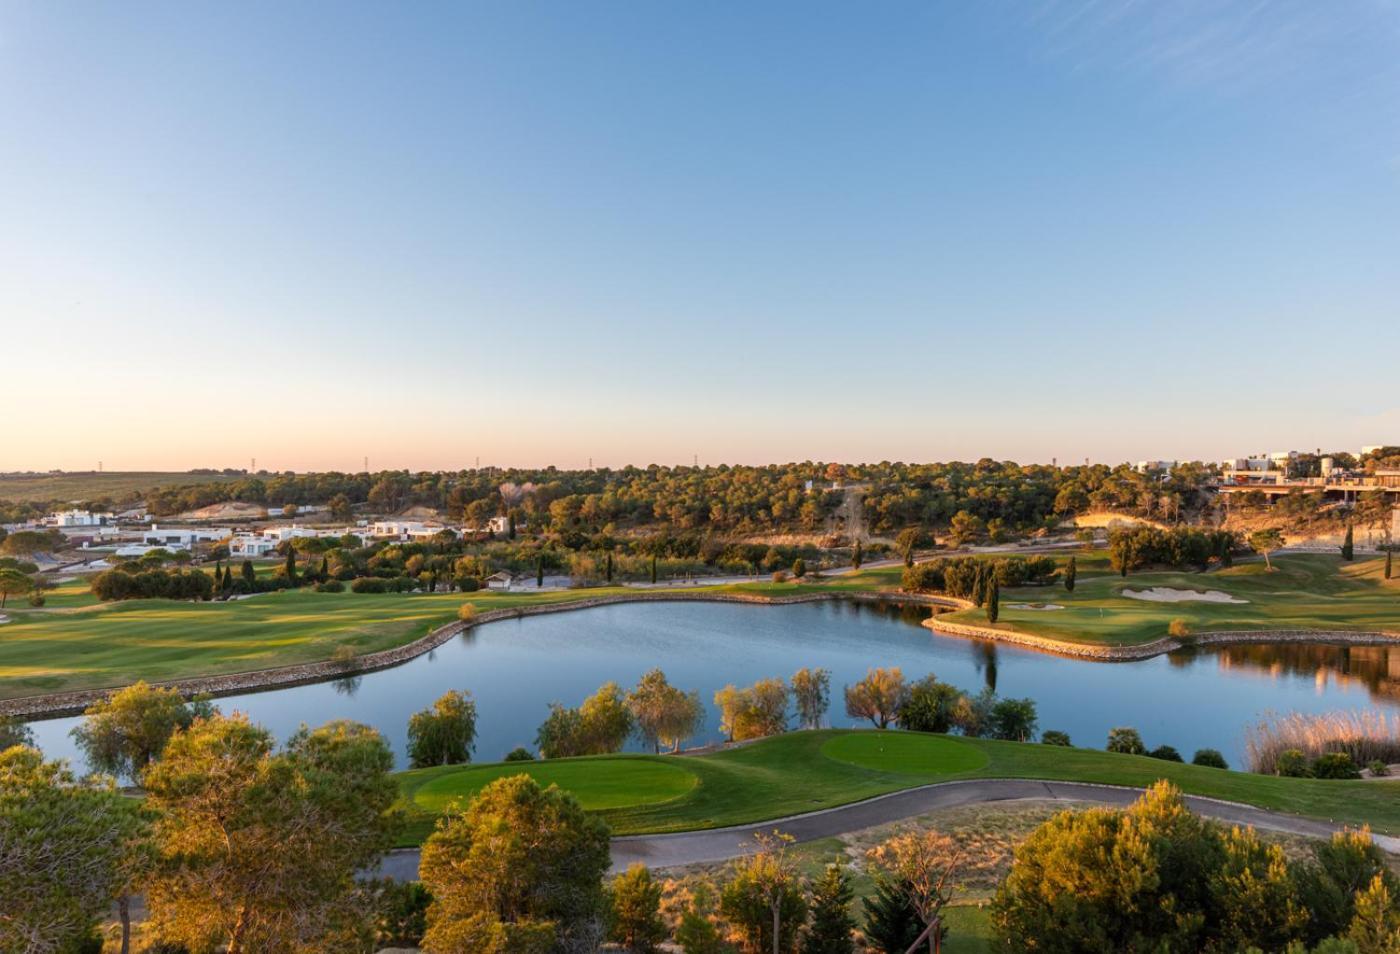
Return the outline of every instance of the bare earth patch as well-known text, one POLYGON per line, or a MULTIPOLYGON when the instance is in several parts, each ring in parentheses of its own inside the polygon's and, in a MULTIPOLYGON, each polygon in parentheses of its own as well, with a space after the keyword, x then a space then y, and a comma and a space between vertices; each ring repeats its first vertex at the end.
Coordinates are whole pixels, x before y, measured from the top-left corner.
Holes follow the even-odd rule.
POLYGON ((1186 590, 1159 586, 1144 590, 1123 589, 1120 594, 1128 598, 1146 601, 1167 603, 1194 602, 1245 604, 1250 601, 1236 597, 1224 592, 1212 590, 1206 591, 1186 590))
POLYGON ((1008 603, 1007 608, 1011 609, 1035 611, 1052 611, 1065 609, 1062 605, 1050 603, 1008 603))

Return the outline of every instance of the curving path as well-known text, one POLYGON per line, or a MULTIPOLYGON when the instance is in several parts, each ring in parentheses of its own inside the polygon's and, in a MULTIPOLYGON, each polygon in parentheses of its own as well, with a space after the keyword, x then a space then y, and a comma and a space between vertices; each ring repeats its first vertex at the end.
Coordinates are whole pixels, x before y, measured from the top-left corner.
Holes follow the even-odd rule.
MULTIPOLYGON (((617 837, 612 840, 612 867, 617 873, 638 860, 654 868, 726 861, 752 849, 754 834, 779 829, 803 843, 915 817, 941 808, 1014 800, 1071 801, 1126 806, 1141 796, 1143 789, 1087 783, 1020 779, 978 779, 935 783, 829 809, 743 826, 679 833, 617 837)), ((1312 837, 1328 837, 1342 827, 1323 820, 1272 812, 1238 803, 1187 795, 1186 802, 1197 814, 1230 824, 1250 825, 1258 829, 1312 837)), ((394 851, 384 861, 377 873, 400 880, 416 879, 420 852, 416 849, 394 851)), ((1376 843, 1391 853, 1400 853, 1400 838, 1375 836, 1376 843)))

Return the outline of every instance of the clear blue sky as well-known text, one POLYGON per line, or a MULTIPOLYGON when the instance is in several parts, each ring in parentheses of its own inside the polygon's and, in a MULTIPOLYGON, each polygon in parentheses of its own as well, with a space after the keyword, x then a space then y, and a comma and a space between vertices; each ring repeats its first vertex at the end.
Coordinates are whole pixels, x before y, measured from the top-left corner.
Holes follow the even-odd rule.
POLYGON ((1400 2, 794 3, 57 3, 0 1, 0 319, 7 428, 0 468, 244 466, 251 455, 270 468, 449 467, 490 464, 764 461, 1195 457, 1400 440, 1400 2))

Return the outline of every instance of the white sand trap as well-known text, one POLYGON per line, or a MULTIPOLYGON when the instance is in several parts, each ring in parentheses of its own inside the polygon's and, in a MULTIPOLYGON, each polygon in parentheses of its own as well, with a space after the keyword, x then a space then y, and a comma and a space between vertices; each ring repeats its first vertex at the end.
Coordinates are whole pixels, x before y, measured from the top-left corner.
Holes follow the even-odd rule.
POLYGON ((1167 587, 1154 587, 1149 589, 1140 591, 1125 589, 1121 591, 1121 595, 1133 599, 1156 602, 1174 603, 1185 602, 1198 602, 1240 604, 1247 604, 1248 600, 1238 598, 1226 593, 1214 590, 1206 591, 1185 590, 1167 587))
POLYGON ((10 621, 8 616, 0 614, 0 626, 10 621))
POLYGON ((1065 609, 1062 605, 1050 603, 1008 603, 1007 608, 1012 609, 1036 611, 1051 611, 1065 609))

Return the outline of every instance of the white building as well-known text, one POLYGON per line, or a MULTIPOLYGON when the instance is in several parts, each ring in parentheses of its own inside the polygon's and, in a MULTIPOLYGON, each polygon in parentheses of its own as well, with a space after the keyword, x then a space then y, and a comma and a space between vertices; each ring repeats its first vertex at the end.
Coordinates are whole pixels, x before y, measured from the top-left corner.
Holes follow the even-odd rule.
POLYGON ((110 513, 94 513, 89 511, 77 509, 53 513, 49 519, 50 525, 59 528, 105 526, 114 521, 114 515, 110 513))
POLYGON ((1177 465, 1177 461, 1173 460, 1141 460, 1136 463, 1133 468, 1136 472, 1144 474, 1154 471, 1169 471, 1177 465))
POLYGON ((401 521, 383 521, 377 522, 368 527, 368 536, 378 538, 396 539, 402 541, 413 539, 429 539, 445 529, 442 524, 403 520, 401 521))
POLYGON ((278 541, 264 536, 249 534, 239 534, 231 538, 228 545, 231 557, 250 559, 264 557, 275 551, 278 541))
POLYGON ((514 575, 506 571, 498 571, 487 578, 486 583, 489 590, 507 591, 510 590, 514 581, 514 575))
POLYGON ((170 549, 188 549, 198 542, 218 542, 232 537, 232 530, 228 528, 193 528, 187 527, 161 528, 156 524, 152 524, 151 528, 142 534, 141 543, 148 546, 170 549))
POLYGON ((299 538, 313 538, 319 535, 316 530, 294 524, 289 526, 281 526, 265 528, 262 532, 262 536, 276 544, 287 540, 299 538))

